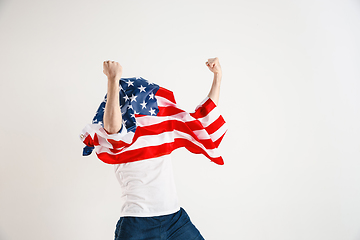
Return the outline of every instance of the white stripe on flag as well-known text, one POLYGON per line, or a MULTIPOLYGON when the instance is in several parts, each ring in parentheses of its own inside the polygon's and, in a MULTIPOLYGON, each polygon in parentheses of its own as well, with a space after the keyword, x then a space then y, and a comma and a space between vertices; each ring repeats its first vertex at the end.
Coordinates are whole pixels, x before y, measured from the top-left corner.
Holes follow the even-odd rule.
POLYGON ((218 130, 211 134, 210 133, 210 138, 211 138, 213 142, 217 141, 222 135, 226 133, 227 129, 226 123, 224 123, 218 130))
POLYGON ((139 137, 133 144, 119 153, 115 153, 111 151, 107 148, 95 148, 97 153, 107 153, 111 155, 116 155, 130 151, 135 150, 142 151, 142 148, 146 147, 157 146, 167 143, 172 143, 176 139, 185 139, 193 143, 202 149, 210 155, 210 157, 216 158, 221 156, 220 155, 217 149, 206 149, 203 145, 198 142, 190 135, 183 132, 178 131, 174 130, 175 131, 161 133, 155 136, 149 135, 139 137))

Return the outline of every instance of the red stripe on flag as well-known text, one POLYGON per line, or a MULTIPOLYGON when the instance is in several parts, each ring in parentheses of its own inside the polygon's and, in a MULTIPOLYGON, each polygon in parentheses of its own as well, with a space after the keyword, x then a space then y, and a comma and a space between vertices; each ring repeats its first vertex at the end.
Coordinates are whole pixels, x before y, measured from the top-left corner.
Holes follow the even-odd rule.
POLYGON ((216 106, 214 102, 209 98, 204 104, 197 109, 196 110, 194 113, 190 113, 191 116, 195 118, 200 118, 204 117, 213 110, 216 106))
POLYGON ((94 141, 92 139, 90 134, 87 135, 87 136, 83 141, 84 144, 90 147, 94 147, 94 141))
POLYGON ((98 158, 106 163, 111 164, 120 164, 126 162, 130 162, 148 159, 170 154, 174 150, 181 147, 185 147, 187 149, 191 152, 197 154, 203 154, 216 164, 223 165, 224 163, 222 157, 211 158, 208 153, 192 142, 184 139, 175 139, 175 141, 170 143, 166 143, 161 145, 141 148, 142 149, 137 149, 124 152, 117 155, 112 155, 104 152, 102 153, 97 153, 98 158))
POLYGON ((222 116, 220 115, 215 121, 205 128, 206 131, 210 134, 214 133, 215 132, 224 124, 225 124, 225 122, 222 116))
POLYGON ((173 106, 163 107, 158 106, 159 111, 157 115, 158 116, 169 116, 174 115, 179 113, 184 112, 184 111, 180 109, 173 106))
POLYGON ((176 102, 172 91, 168 90, 164 88, 160 87, 158 91, 156 92, 155 97, 158 96, 162 97, 167 99, 175 104, 176 104, 176 102))
POLYGON ((97 135, 95 132, 93 142, 95 146, 100 145, 99 142, 99 140, 97 135))

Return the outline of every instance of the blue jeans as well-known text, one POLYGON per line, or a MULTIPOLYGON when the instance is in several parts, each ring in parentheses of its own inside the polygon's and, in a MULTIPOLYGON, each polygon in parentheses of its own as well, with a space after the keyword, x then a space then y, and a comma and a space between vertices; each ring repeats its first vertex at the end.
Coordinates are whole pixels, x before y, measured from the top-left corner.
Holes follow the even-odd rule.
POLYGON ((178 212, 171 214, 162 216, 150 217, 121 217, 117 223, 115 233, 115 240, 158 240, 204 240, 198 229, 192 224, 188 215, 182 207, 178 212))

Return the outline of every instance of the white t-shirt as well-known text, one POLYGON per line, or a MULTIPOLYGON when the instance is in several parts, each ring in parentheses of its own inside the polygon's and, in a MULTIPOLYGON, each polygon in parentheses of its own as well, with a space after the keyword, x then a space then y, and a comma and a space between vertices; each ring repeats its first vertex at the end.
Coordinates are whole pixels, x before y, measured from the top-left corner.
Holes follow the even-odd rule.
POLYGON ((156 158, 121 164, 115 164, 115 174, 121 186, 123 204, 121 210, 120 216, 150 217, 171 214, 180 210, 174 179, 171 159, 171 155, 167 155, 156 158))

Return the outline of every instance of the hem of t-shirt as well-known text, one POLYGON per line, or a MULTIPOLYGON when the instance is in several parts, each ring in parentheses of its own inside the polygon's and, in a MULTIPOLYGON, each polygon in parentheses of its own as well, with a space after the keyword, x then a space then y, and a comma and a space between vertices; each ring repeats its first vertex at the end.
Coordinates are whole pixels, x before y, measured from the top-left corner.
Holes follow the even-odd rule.
POLYGON ((122 213, 121 212, 120 217, 154 217, 167 215, 175 213, 179 211, 180 210, 180 206, 179 205, 176 209, 168 210, 169 211, 157 212, 149 212, 131 213, 122 213))

